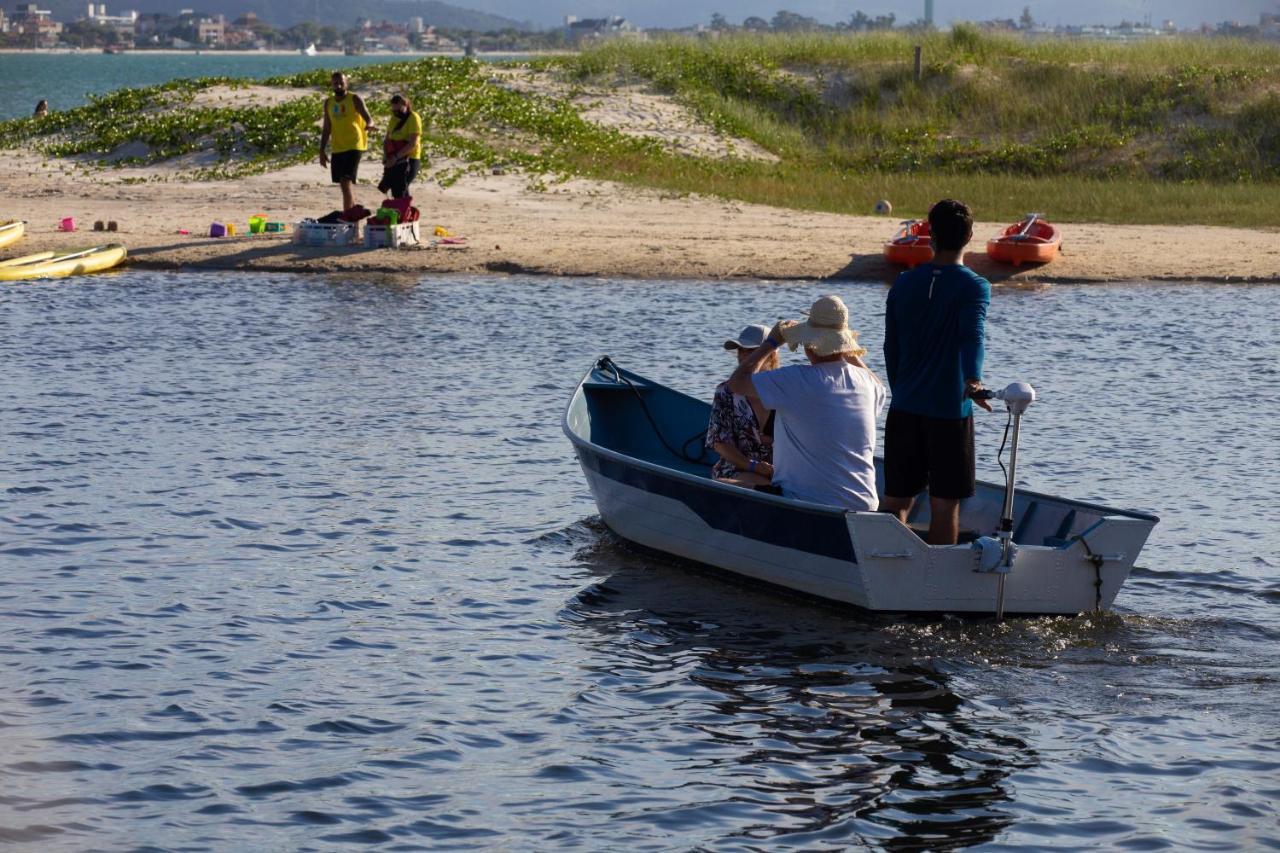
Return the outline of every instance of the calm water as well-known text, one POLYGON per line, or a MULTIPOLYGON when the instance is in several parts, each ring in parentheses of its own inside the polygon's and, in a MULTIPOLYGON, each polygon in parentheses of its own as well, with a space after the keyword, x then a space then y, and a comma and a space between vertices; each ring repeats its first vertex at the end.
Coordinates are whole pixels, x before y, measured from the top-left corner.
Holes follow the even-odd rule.
POLYGON ((197 54, 158 54, 142 52, 111 55, 86 51, 78 54, 7 53, 0 56, 0 120, 30 115, 39 99, 47 99, 54 110, 84 105, 89 94, 99 94, 127 87, 149 86, 175 79, 214 76, 261 78, 319 68, 345 68, 396 61, 411 57, 318 55, 306 56, 299 54, 229 55, 212 52, 197 54))
MULTIPOLYGON (((381 842, 389 849, 757 850, 851 848, 1254 849, 1279 846, 1280 746, 1276 727, 1280 528, 1278 288, 1141 286, 999 290, 993 302, 988 376, 996 383, 1025 377, 1042 395, 1027 419, 1020 470, 1029 486, 1155 512, 1163 518, 1112 616, 1006 622, 893 620, 824 607, 726 581, 632 551, 602 528, 558 420, 573 384, 597 354, 707 397, 732 364, 718 343, 744 323, 793 315, 831 285, 470 279, 406 281, 135 273, 0 289, 4 453, 0 475, 0 766, 0 841, 41 849, 328 849, 381 842)), ((874 354, 880 347, 882 287, 839 284, 874 354)), ((982 475, 991 478, 1002 418, 989 415, 979 429, 982 475)))

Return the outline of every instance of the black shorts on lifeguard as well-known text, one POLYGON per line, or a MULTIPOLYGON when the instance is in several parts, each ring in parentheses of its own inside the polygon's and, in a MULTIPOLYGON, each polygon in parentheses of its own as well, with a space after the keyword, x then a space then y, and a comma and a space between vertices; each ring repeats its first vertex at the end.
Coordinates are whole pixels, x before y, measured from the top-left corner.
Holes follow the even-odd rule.
POLYGON ((332 183, 340 183, 345 179, 355 183, 357 179, 359 166, 363 152, 359 150, 352 150, 331 154, 330 159, 330 164, 332 183))
POLYGON ((945 419, 927 417, 890 408, 886 419, 884 441, 885 495, 896 498, 912 498, 927 487, 931 498, 962 499, 972 496, 976 489, 973 417, 945 419))

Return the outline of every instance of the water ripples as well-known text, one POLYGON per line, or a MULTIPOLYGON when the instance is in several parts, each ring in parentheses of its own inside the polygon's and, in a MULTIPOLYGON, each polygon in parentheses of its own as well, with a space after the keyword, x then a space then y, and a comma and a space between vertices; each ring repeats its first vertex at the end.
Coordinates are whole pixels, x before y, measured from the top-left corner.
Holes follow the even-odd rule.
MULTIPOLYGON (((1269 427, 1280 416, 1270 319, 1280 312, 1280 293, 1261 288, 1133 286, 999 290, 991 311, 991 382, 1029 378, 1043 394, 1024 431, 1020 471, 1030 486, 1157 512, 1163 520, 1112 614, 1027 620, 900 619, 857 613, 755 587, 632 548, 599 525, 558 417, 579 372, 603 352, 658 379, 705 396, 730 367, 716 343, 744 323, 794 314, 831 285, 446 279, 419 285, 288 276, 130 274, 5 289, 0 353, 9 367, 0 423, 9 450, 0 469, 0 656, 9 688, 0 702, 7 793, 0 797, 0 842, 42 849, 331 849, 349 844, 407 849, 891 849, 1278 846, 1271 805, 1280 793, 1280 745, 1274 733, 1279 468, 1269 427)), ((872 353, 878 353, 882 287, 839 286, 872 353)), ((1001 420, 979 422, 980 474, 993 480, 1001 420)))

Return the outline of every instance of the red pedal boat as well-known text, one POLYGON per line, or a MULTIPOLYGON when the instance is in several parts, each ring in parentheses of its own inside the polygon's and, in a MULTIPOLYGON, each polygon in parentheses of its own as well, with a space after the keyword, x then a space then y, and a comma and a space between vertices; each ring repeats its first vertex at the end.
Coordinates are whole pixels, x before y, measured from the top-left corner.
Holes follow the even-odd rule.
POLYGON ((1061 232, 1056 226, 1044 220, 1041 214, 1028 214, 1023 220, 1004 229, 1001 234, 987 243, 987 254, 993 259, 1018 266, 1024 263, 1047 263, 1057 256, 1061 243, 1061 232))
POLYGON ((930 226, 927 221, 917 220, 909 220, 901 222, 901 227, 894 237, 884 244, 884 256, 891 263, 913 268, 919 264, 931 261, 934 254, 930 241, 930 226))

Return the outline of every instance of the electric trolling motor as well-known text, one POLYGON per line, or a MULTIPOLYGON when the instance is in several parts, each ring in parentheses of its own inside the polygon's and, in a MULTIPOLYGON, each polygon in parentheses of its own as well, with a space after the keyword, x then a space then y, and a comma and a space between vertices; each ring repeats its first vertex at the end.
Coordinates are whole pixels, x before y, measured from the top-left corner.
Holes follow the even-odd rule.
POLYGON ((1012 436, 1009 467, 1006 473, 1006 488, 1004 504, 996 537, 981 537, 974 542, 972 547, 978 552, 978 566, 976 571, 998 574, 996 605, 996 619, 1002 619, 1004 610, 1005 577, 1011 570, 1017 551, 1016 545, 1013 541, 1013 507, 1015 491, 1015 480, 1021 417, 1036 397, 1034 389, 1026 382, 1015 382, 1000 390, 981 389, 970 396, 977 400, 996 399, 1004 401, 1009 414, 1012 427, 1012 436))

